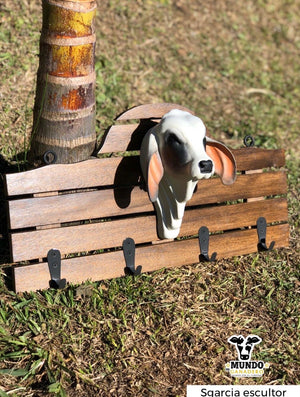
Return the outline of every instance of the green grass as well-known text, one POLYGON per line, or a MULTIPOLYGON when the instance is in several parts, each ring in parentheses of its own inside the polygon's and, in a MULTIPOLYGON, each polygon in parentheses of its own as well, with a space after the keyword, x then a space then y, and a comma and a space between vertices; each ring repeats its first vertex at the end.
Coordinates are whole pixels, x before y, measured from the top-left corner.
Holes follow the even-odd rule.
POLYGON ((92 393, 101 392, 106 396, 116 376, 123 379, 122 388, 130 380, 139 384, 131 386, 132 395, 140 390, 155 388, 160 396, 158 385, 164 378, 170 389, 190 376, 197 380, 200 376, 208 382, 221 381, 223 376, 217 374, 232 355, 226 336, 240 331, 258 333, 265 341, 255 354, 256 359, 271 361, 271 367, 263 381, 277 379, 277 383, 294 382, 299 364, 299 340, 295 339, 295 333, 299 332, 298 299, 292 290, 299 277, 299 271, 283 262, 277 252, 266 256, 257 255, 250 258, 236 259, 235 266, 239 265, 239 272, 233 272, 231 262, 225 261, 207 265, 205 271, 201 272, 199 266, 160 272, 135 278, 124 278, 100 283, 88 284, 83 287, 70 286, 66 291, 46 291, 18 296, 10 292, 0 306, 1 355, 0 353, 1 373, 8 384, 13 383, 16 388, 38 385, 51 392, 64 396, 64 391, 80 387, 92 393), (190 371, 188 367, 203 368, 201 373, 190 371), (277 330, 278 326, 283 332, 278 340, 277 330), (171 369, 176 371, 178 379, 173 378, 171 369), (156 374, 154 379, 149 378, 149 371, 156 374), (273 329, 274 319, 281 324, 273 329), (163 285, 164 293, 159 288, 163 285), (264 267, 258 265, 263 261, 264 267))
MULTIPOLYGON (((132 106, 152 102, 176 102, 188 107, 205 121, 210 135, 233 147, 241 147, 244 135, 253 135, 258 146, 268 148, 285 148, 287 158, 289 217, 291 236, 290 248, 171 270, 164 270, 134 278, 125 278, 70 287, 63 291, 50 290, 16 295, 6 287, 4 269, 8 253, 0 238, 0 265, 3 272, 0 283, 0 396, 146 396, 185 396, 185 384, 219 384, 238 383, 299 384, 300 321, 299 316, 300 277, 299 262, 299 146, 299 75, 299 1, 254 1, 237 2, 141 1, 135 2, 109 0, 98 4, 96 64, 97 86, 97 134, 99 138, 117 115, 132 106), (264 341, 254 349, 253 357, 272 363, 261 379, 232 380, 225 372, 224 365, 237 354, 227 340, 234 333, 248 334, 257 333, 264 341)), ((26 155, 31 131, 41 24, 41 7, 39 1, 7 0, 0 7, 0 97, 0 161, 1 173, 11 167, 17 170, 26 166, 26 155)), ((5 227, 6 219, 0 212, 0 236, 5 227)))

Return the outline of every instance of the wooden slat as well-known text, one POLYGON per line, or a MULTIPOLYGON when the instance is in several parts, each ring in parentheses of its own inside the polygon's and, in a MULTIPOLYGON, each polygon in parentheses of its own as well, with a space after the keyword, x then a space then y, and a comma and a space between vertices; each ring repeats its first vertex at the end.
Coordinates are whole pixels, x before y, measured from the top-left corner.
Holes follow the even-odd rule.
MULTIPOLYGON (((80 283, 87 280, 98 281, 100 280, 123 276, 124 272, 125 263, 122 250, 98 255, 86 256, 69 259, 62 261, 62 272, 61 277, 66 278, 69 283, 80 283)), ((136 249, 136 265, 142 265, 142 272, 148 272, 164 268, 169 268, 198 263, 199 247, 197 239, 192 239, 144 247, 140 247, 136 249)), ((235 255, 244 255, 257 251, 257 242, 258 242, 256 230, 251 230, 230 232, 223 234, 214 235, 210 237, 210 253, 217 252, 217 259, 229 257, 235 255)), ((16 292, 31 291, 48 288, 49 286, 49 272, 47 263, 14 268, 15 288, 16 292)), ((275 242, 275 248, 287 247, 289 243, 289 228, 287 224, 268 227, 267 232, 267 244, 274 240, 275 242)), ((205 272, 205 264, 203 264, 203 272, 205 272)))
POLYGON ((125 112, 118 117, 116 121, 121 121, 137 119, 162 118, 161 117, 172 109, 178 109, 186 111, 193 114, 193 112, 187 108, 183 106, 177 104, 167 103, 162 103, 160 104, 148 104, 137 106, 125 112))
POLYGON ((120 220, 112 222, 103 222, 62 228, 46 230, 18 233, 11 235, 12 259, 15 262, 46 257, 49 249, 53 248, 58 249, 64 254, 90 251, 119 246, 121 246, 124 238, 128 231, 132 235, 136 242, 152 241, 157 238, 155 228, 155 217, 132 218, 120 220), (142 222, 143 228, 137 227, 138 222, 142 222))
MULTIPOLYGON (((78 163, 72 164, 56 164, 25 172, 10 174, 5 175, 6 192, 7 196, 14 196, 56 191, 88 188, 98 186, 137 184, 137 181, 140 174, 139 157, 134 155, 133 157, 115 158, 93 159, 78 163)), ((246 171, 252 169, 280 166, 284 165, 284 154, 283 150, 270 150, 245 148, 234 151, 237 163, 237 167, 238 171, 246 171)))
MULTIPOLYGON (((139 127, 139 124, 135 123, 136 124, 114 125, 109 129, 104 142, 99 151, 99 153, 106 153, 119 152, 126 151, 132 135, 135 130, 139 127)), ((132 149, 133 150, 140 150, 140 146, 132 149)))
MULTIPOLYGON (((208 204, 217 202, 221 202, 246 198, 264 196, 269 196, 286 194, 287 190, 287 186, 286 173, 282 171, 270 172, 258 174, 253 174, 239 175, 234 184, 225 186, 221 182, 219 178, 214 178, 210 180, 203 180, 198 183, 199 196, 201 197, 203 191, 205 191, 205 201, 200 204, 208 204)), ((198 205, 198 195, 196 191, 189 202, 189 206, 198 205)))
POLYGON ((232 151, 236 159, 238 171, 244 171, 255 170, 272 167, 279 168, 285 166, 285 153, 283 149, 273 149, 247 148, 243 148, 239 149, 233 149, 232 151))
MULTIPOLYGON (((127 189, 112 189, 45 197, 14 200, 9 201, 9 207, 10 229, 16 229, 83 220, 102 218, 147 212, 152 211, 153 207, 146 192, 139 187, 135 187, 132 191, 127 189)), ((259 196, 268 196, 285 194, 287 189, 286 176, 283 171, 249 175, 239 175, 235 183, 229 186, 224 186, 221 182, 219 178, 199 181, 197 191, 188 203, 188 206, 202 205, 223 202, 232 200, 253 198, 259 196)))
POLYGON ((267 223, 282 222, 287 222, 288 216, 287 200, 283 198, 259 201, 248 203, 243 203, 232 205, 223 205, 204 208, 196 210, 187 210, 184 216, 180 236, 184 236, 191 235, 199 230, 200 226, 207 226, 211 232, 215 232, 235 229, 250 226, 255 226, 258 218, 262 216, 266 218, 267 223))
MULTIPOLYGON (((52 248, 58 249, 64 254, 97 250, 121 246, 124 238, 128 236, 132 237, 137 244, 149 242, 158 240, 156 232, 156 217, 152 216, 137 217, 117 220, 48 230, 42 230, 11 234, 12 258, 14 262, 46 257, 48 251, 52 248)), ((285 199, 278 199, 218 207, 210 207, 191 210, 186 212, 182 226, 180 236, 184 236, 196 234, 199 228, 204 225, 212 231, 221 231, 255 225, 258 216, 265 216, 269 223, 287 220, 287 205, 285 199)))
POLYGON ((92 187, 114 185, 116 171, 120 165, 124 160, 129 173, 131 172, 131 166, 135 170, 138 163, 138 158, 128 158, 128 160, 120 158, 112 158, 98 159, 94 158, 89 160, 73 164, 55 164, 20 173, 8 174, 5 176, 6 184, 6 190, 7 196, 13 196, 47 192, 88 188, 92 187))
MULTIPOLYGON (((92 191, 88 192, 69 194, 39 199, 33 198, 9 201, 10 229, 18 229, 43 225, 101 218, 132 214, 153 211, 153 206, 148 197, 147 193, 143 191, 137 186, 132 191, 130 197, 130 206, 122 208, 116 202, 114 189, 92 191)), ((121 198, 123 190, 126 195, 126 189, 118 189, 121 198)))

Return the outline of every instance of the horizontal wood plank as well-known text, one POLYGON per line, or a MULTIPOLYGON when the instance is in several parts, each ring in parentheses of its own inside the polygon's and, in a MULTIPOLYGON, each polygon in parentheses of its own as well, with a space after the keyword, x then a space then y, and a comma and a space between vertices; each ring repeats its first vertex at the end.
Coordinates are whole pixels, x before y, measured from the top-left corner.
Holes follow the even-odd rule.
POLYGON ((135 187, 130 194, 130 203, 129 207, 125 197, 127 193, 127 189, 118 189, 116 193, 113 189, 101 190, 86 192, 61 195, 54 197, 33 198, 9 201, 10 229, 18 229, 46 225, 85 220, 126 215, 153 211, 153 206, 148 197, 147 193, 143 191, 138 187, 135 187), (114 196, 120 194, 120 200, 114 196))
MULTIPOLYGON (((48 192, 88 188, 100 186, 117 185, 136 185, 141 175, 138 155, 133 157, 93 159, 73 164, 56 164, 47 166, 24 172, 5 175, 6 192, 7 196, 14 196, 48 192)), ((233 151, 236 158, 238 171, 246 171, 252 169, 257 169, 271 167, 280 167, 284 165, 284 150, 270 150, 245 148, 233 151)))
POLYGON ((252 148, 251 147, 247 148, 233 149, 232 152, 236 159, 238 171, 243 171, 258 170, 272 167, 279 168, 285 166, 285 153, 283 149, 270 149, 252 148))
MULTIPOLYGON (((10 229, 17 229, 84 220, 101 218, 134 214, 152 211, 153 207, 148 197, 148 194, 139 187, 131 189, 126 188, 101 190, 45 197, 36 197, 27 199, 13 200, 9 201, 9 209, 10 229)), ((219 178, 199 181, 197 190, 190 201, 188 202, 188 206, 211 204, 240 199, 247 199, 260 196, 268 196, 285 194, 287 189, 286 180, 286 176, 284 172, 276 172, 248 175, 239 175, 235 183, 229 186, 224 186, 221 182, 219 178)))
MULTIPOLYGON (((137 244, 150 242, 158 240, 156 230, 156 219, 154 215, 137 217, 61 228, 41 230, 11 234, 12 260, 15 262, 46 257, 49 250, 53 248, 59 249, 62 254, 66 254, 104 249, 121 246, 124 239, 128 236, 134 239, 137 244)), ((287 221, 287 206, 285 198, 248 203, 194 209, 186 211, 181 229, 180 237, 197 234, 199 228, 205 225, 212 231, 221 231, 255 225, 258 216, 265 216, 268 223, 287 221)))
POLYGON ((117 121, 124 121, 136 119, 141 119, 160 118, 168 112, 173 109, 177 109, 186 111, 193 114, 193 112, 187 108, 183 106, 178 104, 168 103, 158 103, 154 104, 146 104, 134 107, 121 114, 117 119, 117 121))
POLYGON ((59 249, 63 255, 72 253, 85 252, 120 246, 127 232, 131 234, 137 243, 141 243, 145 241, 151 241, 157 238, 156 233, 155 216, 149 217, 124 219, 112 222, 102 222, 62 228, 42 230, 12 234, 11 241, 12 260, 15 262, 46 257, 49 249, 59 249), (143 225, 143 229, 136 226, 140 221, 143 225))
MULTIPOLYGON (((113 185, 116 171, 123 159, 118 158, 94 159, 72 164, 55 164, 35 169, 29 171, 5 175, 5 183, 7 196, 25 195, 39 193, 56 191, 80 189, 102 186, 113 185)), ((132 158, 129 162, 129 166, 136 167, 138 160, 132 158)))
MULTIPOLYGON (((69 283, 80 283, 87 280, 96 281, 123 276, 125 264, 123 251, 116 251, 98 255, 94 255, 62 260, 62 272, 61 277, 66 278, 69 283)), ((186 240, 166 243, 152 246, 140 247, 136 248, 136 266, 141 265, 143 272, 149 272, 164 268, 170 268, 194 264, 199 262, 199 247, 197 239, 186 240)), ((236 255, 244 255, 257 251, 257 234, 255 229, 230 232, 224 234, 212 235, 210 238, 210 253, 217 252, 217 259, 230 257, 236 255)), ((47 263, 42 263, 38 264, 14 268, 15 290, 18 292, 33 291, 41 289, 45 289, 49 287, 49 272, 47 263)), ((289 228, 287 224, 267 227, 267 244, 269 245, 271 241, 275 241, 275 248, 287 247, 289 244, 289 228)), ((204 262, 202 271, 205 273, 205 264, 204 262)))
POLYGON ((198 183, 197 192, 192 197, 188 204, 190 206, 202 204, 221 203, 227 201, 265 196, 282 195, 287 193, 287 184, 286 173, 281 171, 276 172, 271 172, 256 174, 237 175, 238 176, 234 184, 230 185, 223 185, 218 177, 208 180, 203 180, 198 183), (202 194, 205 198, 201 201, 202 194))
POLYGON ((258 218, 262 216, 266 218, 267 223, 282 222, 287 222, 288 218, 288 212, 287 201, 284 197, 275 199, 230 205, 223 205, 215 206, 193 210, 187 210, 185 213, 182 225, 180 236, 184 236, 191 235, 199 230, 200 226, 207 226, 211 232, 215 232, 235 229, 244 227, 255 226, 258 218))

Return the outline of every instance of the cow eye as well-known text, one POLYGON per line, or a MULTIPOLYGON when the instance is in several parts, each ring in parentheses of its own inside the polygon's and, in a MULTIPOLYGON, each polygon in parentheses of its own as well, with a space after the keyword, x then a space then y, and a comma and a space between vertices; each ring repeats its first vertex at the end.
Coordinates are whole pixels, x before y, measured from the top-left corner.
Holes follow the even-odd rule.
POLYGON ((177 146, 182 145, 182 141, 177 137, 178 136, 172 133, 170 133, 169 135, 168 133, 167 140, 167 144, 171 145, 172 146, 177 146))
POLYGON ((207 141, 205 136, 203 140, 204 149, 206 150, 206 147, 207 141))

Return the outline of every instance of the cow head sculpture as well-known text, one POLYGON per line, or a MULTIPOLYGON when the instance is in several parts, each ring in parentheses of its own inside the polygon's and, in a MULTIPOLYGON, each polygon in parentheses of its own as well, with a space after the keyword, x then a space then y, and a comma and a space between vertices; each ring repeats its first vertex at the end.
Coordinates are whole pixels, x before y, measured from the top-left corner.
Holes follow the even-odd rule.
POLYGON ((206 136, 206 129, 201 119, 185 111, 174 109, 163 116, 160 122, 148 131, 143 140, 141 147, 140 159, 143 175, 147 184, 149 197, 154 204, 157 215, 157 228, 158 236, 163 239, 176 238, 179 233, 186 203, 191 197, 199 180, 210 178, 214 173, 218 174, 225 185, 232 184, 236 177, 236 165, 234 157, 226 146, 206 136))

